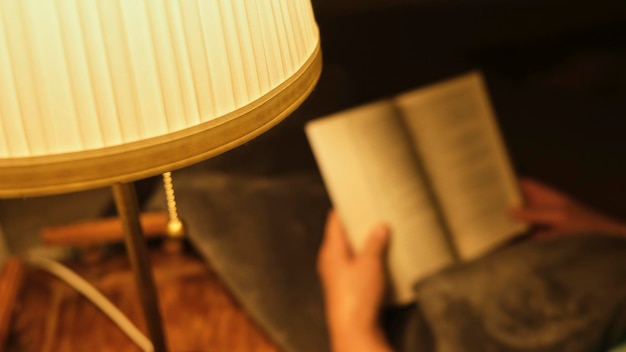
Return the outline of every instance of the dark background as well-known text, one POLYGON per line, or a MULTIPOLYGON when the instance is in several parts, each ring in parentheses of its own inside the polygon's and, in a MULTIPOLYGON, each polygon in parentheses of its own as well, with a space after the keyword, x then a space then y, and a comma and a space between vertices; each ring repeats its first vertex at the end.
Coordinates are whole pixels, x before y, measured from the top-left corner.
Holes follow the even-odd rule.
POLYGON ((509 151, 519 174, 536 178, 563 190, 591 205, 615 216, 626 218, 626 162, 626 145, 624 136, 626 129, 626 2, 616 1, 437 1, 395 0, 390 1, 316 0, 314 6, 321 33, 324 64, 322 76, 317 87, 305 104, 277 128, 249 143, 208 162, 209 167, 247 173, 297 172, 316 169, 301 127, 307 120, 345 108, 388 96, 474 69, 484 72, 509 151))

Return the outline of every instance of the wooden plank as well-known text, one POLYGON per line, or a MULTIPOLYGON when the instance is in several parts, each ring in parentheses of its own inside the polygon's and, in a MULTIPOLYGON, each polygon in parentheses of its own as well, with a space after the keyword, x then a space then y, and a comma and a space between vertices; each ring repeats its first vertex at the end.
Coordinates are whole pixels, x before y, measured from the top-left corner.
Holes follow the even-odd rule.
POLYGON ((8 257, 0 274, 0 302, 3 302, 0 305, 0 350, 3 350, 2 346, 5 346, 11 325, 11 320, 17 298, 21 288, 24 271, 22 262, 16 257, 8 257))
MULTIPOLYGON (((111 218, 99 219, 57 226, 51 226, 43 228, 41 232, 43 243, 47 245, 88 246, 99 244, 118 242, 123 241, 123 231, 121 221, 116 217, 111 218)), ((148 238, 165 236, 168 219, 168 214, 164 212, 141 213, 140 220, 144 234, 148 238)))

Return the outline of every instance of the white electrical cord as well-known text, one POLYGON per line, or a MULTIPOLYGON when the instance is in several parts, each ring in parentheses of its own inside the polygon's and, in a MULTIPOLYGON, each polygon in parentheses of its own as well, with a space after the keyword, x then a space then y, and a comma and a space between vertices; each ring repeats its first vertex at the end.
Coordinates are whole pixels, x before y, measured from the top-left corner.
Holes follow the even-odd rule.
POLYGON ((87 298, 115 323, 125 334, 145 352, 154 352, 153 345, 149 339, 114 305, 94 287, 89 283, 65 266, 55 261, 40 257, 28 257, 27 262, 36 267, 46 271, 60 279, 87 298))

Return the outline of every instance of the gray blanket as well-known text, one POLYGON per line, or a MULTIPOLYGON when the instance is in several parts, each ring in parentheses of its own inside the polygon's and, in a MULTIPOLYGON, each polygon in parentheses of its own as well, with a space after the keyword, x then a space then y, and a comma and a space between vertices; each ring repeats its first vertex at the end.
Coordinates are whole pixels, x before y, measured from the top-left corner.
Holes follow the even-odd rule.
MULTIPOLYGON (((440 273, 417 285, 415 291, 418 304, 427 328, 431 331, 435 350, 444 352, 461 351, 606 351, 626 337, 626 239, 594 235, 572 237, 547 241, 529 241, 518 243, 472 263, 455 267, 440 273)), ((424 332, 407 331, 408 335, 424 332)))

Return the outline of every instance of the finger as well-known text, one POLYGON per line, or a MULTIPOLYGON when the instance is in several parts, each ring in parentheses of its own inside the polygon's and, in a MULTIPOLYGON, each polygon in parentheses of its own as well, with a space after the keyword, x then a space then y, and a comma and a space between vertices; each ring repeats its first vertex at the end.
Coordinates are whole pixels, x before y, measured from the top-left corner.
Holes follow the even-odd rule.
POLYGON ((330 211, 326 221, 324 237, 320 251, 320 258, 323 256, 327 256, 333 258, 351 258, 352 253, 343 225, 339 217, 335 211, 330 211))
POLYGON ((564 231, 550 230, 547 230, 543 231, 539 231, 533 234, 531 237, 534 240, 542 241, 543 240, 548 240, 564 236, 570 234, 572 234, 572 232, 564 231))
POLYGON ((388 226, 383 224, 379 224, 373 228, 368 237, 361 251, 360 255, 366 256, 377 257, 382 257, 384 254, 388 243, 389 237, 389 231, 388 226))
POLYGON ((553 226, 557 225, 562 224, 567 221, 567 215, 563 211, 559 209, 533 208, 516 208, 518 209, 513 209, 511 213, 514 218, 521 221, 536 225, 549 225, 553 226))
POLYGON ((555 233, 551 231, 538 231, 534 233, 529 237, 533 240, 540 241, 552 238, 553 236, 554 238, 555 233))
POLYGON ((564 194, 559 191, 536 180, 528 178, 520 179, 520 185, 522 192, 529 203, 538 205, 559 204, 568 200, 569 198, 564 194))

